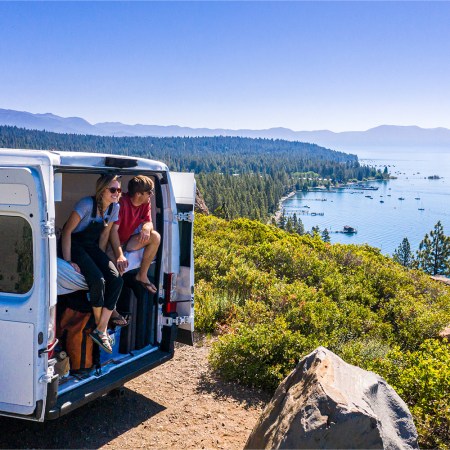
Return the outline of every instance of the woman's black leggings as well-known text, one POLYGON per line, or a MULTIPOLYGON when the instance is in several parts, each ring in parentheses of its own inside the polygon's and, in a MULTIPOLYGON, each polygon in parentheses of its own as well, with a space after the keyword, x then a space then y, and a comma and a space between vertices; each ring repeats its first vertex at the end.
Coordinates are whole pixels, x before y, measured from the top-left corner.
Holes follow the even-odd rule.
POLYGON ((114 310, 122 288, 123 282, 117 269, 113 263, 108 257, 100 248, 95 246, 89 247, 84 247, 74 244, 71 250, 72 261, 76 263, 79 267, 86 280, 89 289, 91 306, 96 307, 105 307, 109 310, 114 310))

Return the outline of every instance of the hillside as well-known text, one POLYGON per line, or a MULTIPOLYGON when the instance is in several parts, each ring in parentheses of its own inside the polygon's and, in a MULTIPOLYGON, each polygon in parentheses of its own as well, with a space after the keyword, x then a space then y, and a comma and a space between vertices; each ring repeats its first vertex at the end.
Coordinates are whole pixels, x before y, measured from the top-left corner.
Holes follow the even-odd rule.
POLYGON ((327 347, 348 362, 378 373, 386 378, 408 404, 414 416, 422 446, 446 448, 450 445, 448 430, 450 423, 450 349, 447 343, 438 339, 438 334, 450 321, 450 289, 419 271, 407 270, 381 254, 379 250, 366 245, 325 244, 320 238, 286 233, 274 227, 243 219, 228 222, 212 217, 197 216, 195 227, 196 293, 196 327, 206 331, 219 332, 222 336, 212 350, 211 364, 224 379, 272 391, 302 357, 320 345, 327 347))

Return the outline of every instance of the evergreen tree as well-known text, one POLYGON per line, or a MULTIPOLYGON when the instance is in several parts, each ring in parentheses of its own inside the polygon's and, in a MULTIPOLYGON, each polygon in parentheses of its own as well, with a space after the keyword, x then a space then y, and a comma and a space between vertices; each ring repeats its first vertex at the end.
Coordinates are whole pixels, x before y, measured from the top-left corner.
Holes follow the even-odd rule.
POLYGON ((328 230, 329 229, 325 228, 322 233, 322 240, 325 242, 330 243, 331 241, 330 235, 328 230))
POLYGON ((297 230, 298 225, 298 221, 296 213, 294 211, 293 217, 292 215, 293 226, 294 230, 297 230))
POLYGON ((412 268, 414 260, 409 241, 406 236, 402 241, 402 242, 394 252, 393 256, 393 260, 408 268, 412 268))
POLYGON ((314 225, 311 229, 310 235, 314 237, 316 236, 320 236, 321 232, 319 227, 317 224, 315 227, 314 225))
POLYGON ((431 275, 435 275, 439 274, 446 275, 450 275, 450 238, 444 235, 443 227, 440 221, 438 222, 430 233, 430 235, 426 234, 419 246, 419 250, 417 252, 417 266, 425 272, 431 275))
POLYGON ((299 217, 297 221, 296 233, 300 235, 301 235, 305 234, 305 230, 304 225, 301 219, 299 217))
POLYGON ((284 230, 286 225, 286 221, 285 210, 283 209, 282 213, 279 220, 279 228, 283 229, 284 230))
POLYGON ((295 230, 295 229, 293 225, 293 221, 291 217, 290 216, 287 220, 285 230, 290 233, 294 232, 295 230))

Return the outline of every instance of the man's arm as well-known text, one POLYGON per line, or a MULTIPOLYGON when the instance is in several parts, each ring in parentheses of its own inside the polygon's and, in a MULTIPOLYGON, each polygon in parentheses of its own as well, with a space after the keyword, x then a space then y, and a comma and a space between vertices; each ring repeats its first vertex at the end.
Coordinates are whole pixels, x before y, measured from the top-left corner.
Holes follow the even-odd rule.
POLYGON ((151 221, 149 222, 145 222, 142 226, 142 228, 139 235, 139 242, 143 244, 144 243, 149 241, 150 239, 151 233, 153 230, 153 225, 151 221))

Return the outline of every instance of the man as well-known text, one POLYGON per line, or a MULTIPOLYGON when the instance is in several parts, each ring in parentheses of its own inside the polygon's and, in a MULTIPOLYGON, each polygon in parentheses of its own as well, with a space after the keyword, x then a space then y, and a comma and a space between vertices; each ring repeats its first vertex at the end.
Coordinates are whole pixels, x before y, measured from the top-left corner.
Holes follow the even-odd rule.
POLYGON ((110 239, 116 259, 116 265, 120 273, 124 272, 128 266, 128 262, 123 252, 144 249, 141 265, 139 271, 136 276, 136 280, 152 293, 155 293, 157 289, 153 283, 148 279, 148 271, 153 260, 158 250, 160 242, 160 234, 154 230, 151 217, 151 210, 150 201, 151 197, 154 193, 154 182, 147 176, 139 175, 131 179, 128 184, 128 193, 122 195, 119 201, 120 205, 119 217, 112 227, 110 239))

